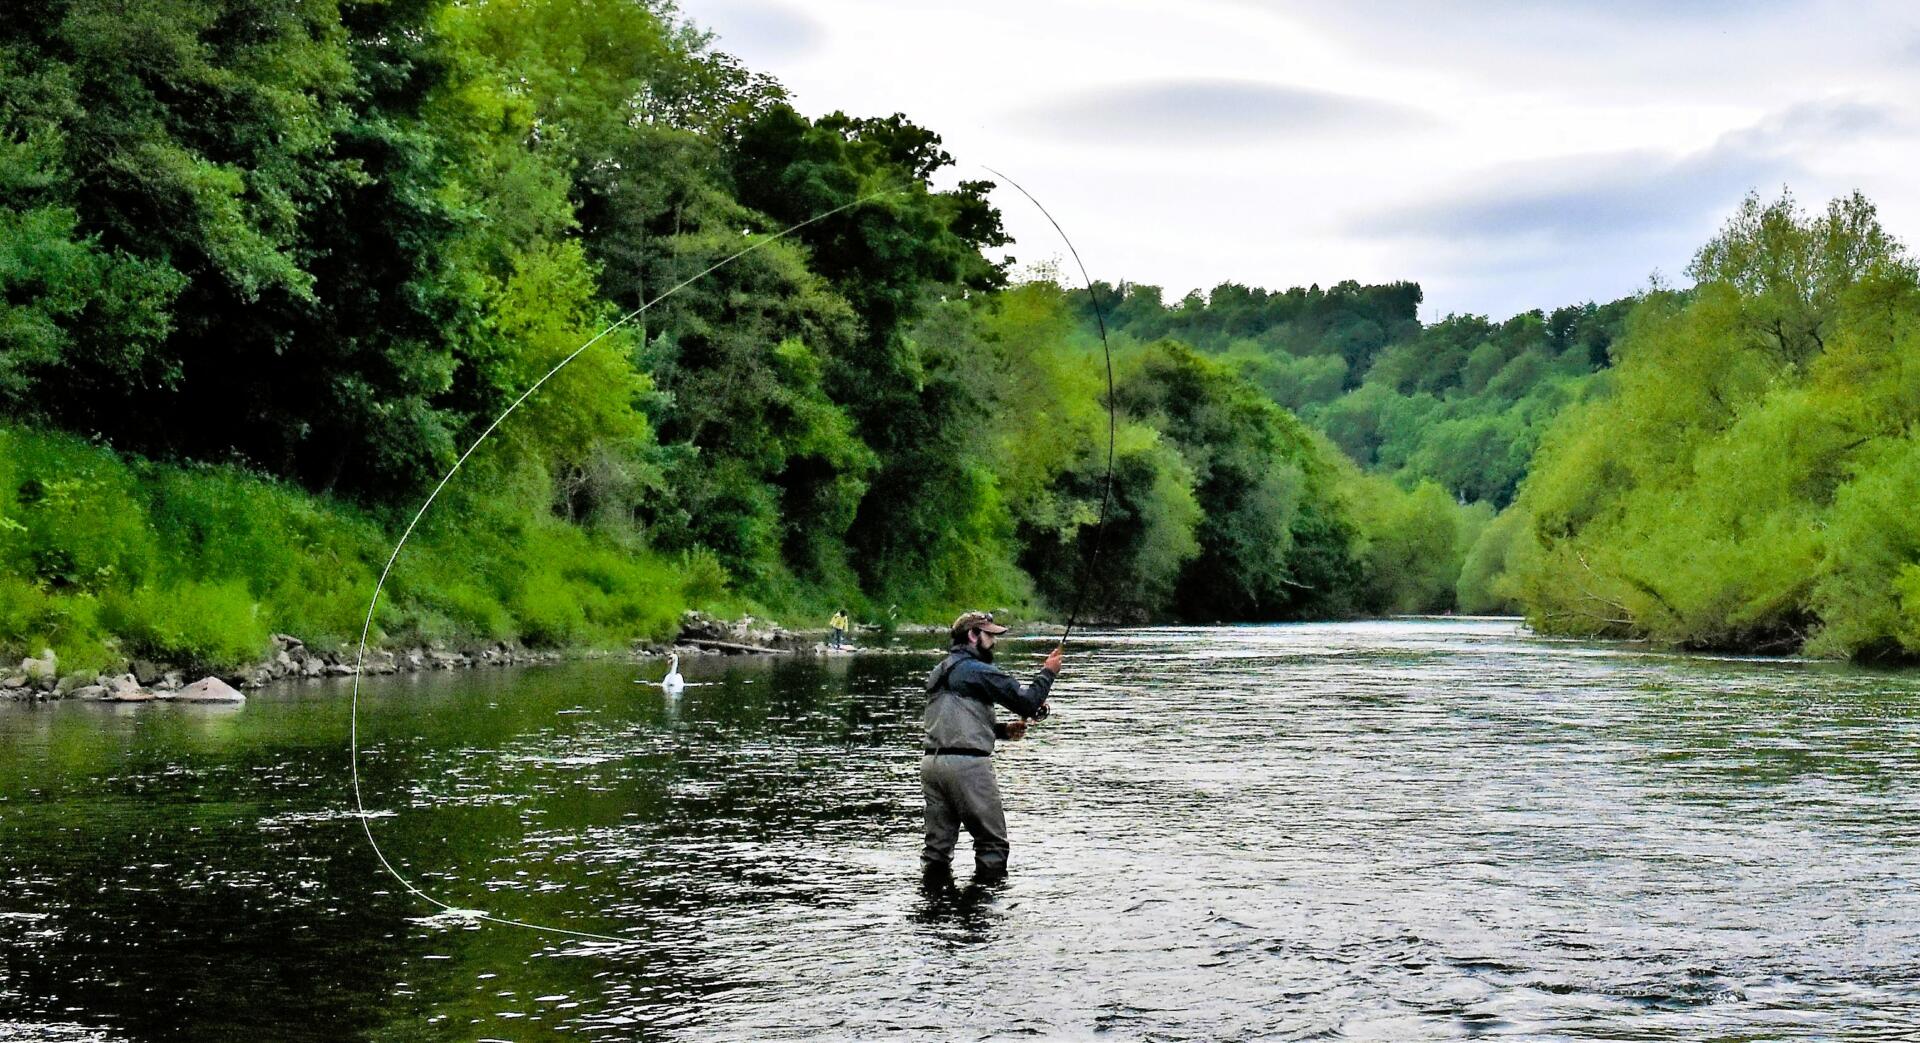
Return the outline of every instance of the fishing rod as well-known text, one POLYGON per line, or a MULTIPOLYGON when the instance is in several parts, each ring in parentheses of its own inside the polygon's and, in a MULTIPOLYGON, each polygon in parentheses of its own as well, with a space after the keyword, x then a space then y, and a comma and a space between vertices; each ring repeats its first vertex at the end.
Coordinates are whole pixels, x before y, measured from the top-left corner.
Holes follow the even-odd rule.
MULTIPOLYGON (((380 845, 371 827, 372 815, 366 810, 359 769, 358 706, 366 653, 377 602, 405 545, 437 498, 460 469, 498 427, 548 381, 588 349, 681 290, 761 248, 843 212, 909 189, 904 185, 878 190, 762 237, 679 282, 630 311, 573 350, 528 387, 474 438, 428 495, 401 534, 378 577, 368 605, 356 651, 350 707, 350 770, 356 817, 379 864, 409 894, 451 916, 588 941, 630 945, 639 939, 579 930, 489 914, 483 910, 458 907, 428 893, 394 866, 380 845)), ((1117 417, 1111 352, 1097 292, 1074 245, 1059 224, 1031 193, 1008 176, 988 167, 984 168, 1014 187, 1046 217, 1073 255, 1093 305, 1106 364, 1108 424, 1108 442, 1103 496, 1090 555, 1084 560, 1067 626, 1060 639, 1062 645, 1075 627, 1093 564, 1097 561, 1111 500, 1117 417)))
POLYGON ((1063 646, 1075 628, 1088 586, 1102 546, 1105 527, 1112 499, 1114 463, 1117 431, 1117 405, 1112 354, 1098 292, 1073 242, 1058 222, 1039 200, 1012 178, 991 167, 982 167, 1012 186, 1030 201, 1048 221, 1068 248, 1086 286, 1101 342, 1105 367, 1108 434, 1103 495, 1096 522, 1090 553, 1083 557, 1080 576, 1075 585, 1075 595, 1066 625, 1058 641, 1063 646))

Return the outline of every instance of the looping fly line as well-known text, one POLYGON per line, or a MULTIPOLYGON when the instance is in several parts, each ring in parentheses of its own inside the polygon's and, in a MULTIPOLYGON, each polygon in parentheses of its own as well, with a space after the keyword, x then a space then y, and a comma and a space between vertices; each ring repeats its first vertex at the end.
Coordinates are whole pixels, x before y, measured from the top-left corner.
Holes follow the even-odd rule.
MULTIPOLYGON (((755 241, 677 283, 628 312, 568 354, 520 394, 476 436, 437 483, 402 532, 379 575, 368 604, 356 653, 350 707, 350 765, 355 811, 378 863, 410 894, 452 916, 588 941, 631 945, 638 939, 584 931, 493 915, 480 910, 457 907, 424 891, 392 864, 376 839, 364 801, 359 769, 358 704, 368 641, 378 599, 403 548, 424 516, 454 476, 495 430, 539 389, 585 351, 683 289, 763 247, 841 213, 908 189, 897 187, 876 191, 821 213, 755 241)), ((1115 427, 1111 351, 1106 349, 1109 425, 1106 485, 1090 560, 1097 558, 1111 495, 1115 427)), ((1066 243, 1080 269, 1093 303, 1104 350, 1108 339, 1095 290, 1073 244, 1048 211, 1020 185, 991 168, 983 168, 1008 182, 1039 209, 1066 243)), ((1083 567, 1081 581, 1062 641, 1073 630, 1091 561, 1083 567)))

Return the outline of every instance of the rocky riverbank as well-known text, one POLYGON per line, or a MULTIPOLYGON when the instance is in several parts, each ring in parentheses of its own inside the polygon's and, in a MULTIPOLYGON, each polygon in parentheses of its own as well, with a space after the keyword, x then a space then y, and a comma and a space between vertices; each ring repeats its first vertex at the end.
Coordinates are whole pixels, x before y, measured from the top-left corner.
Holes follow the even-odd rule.
MULTIPOLYGON (((924 649, 884 642, 879 627, 858 627, 842 647, 833 647, 827 642, 828 630, 791 630, 777 624, 748 617, 733 622, 690 611, 683 617, 681 629, 673 644, 641 649, 642 656, 682 655, 765 655, 836 656, 859 654, 916 653, 924 649)), ((943 627, 900 627, 896 634, 945 632, 943 627)))
POLYGON ((208 675, 188 684, 185 672, 137 660, 138 668, 150 672, 145 681, 131 669, 120 673, 85 671, 60 674, 57 656, 52 650, 43 650, 40 655, 22 660, 14 670, 0 677, 0 699, 19 701, 40 701, 70 698, 80 700, 122 702, 170 701, 202 703, 228 703, 244 701, 245 696, 223 678, 208 675))
MULTIPOLYGON (((243 701, 245 691, 288 680, 354 676, 356 668, 365 676, 545 663, 621 654, 589 649, 527 649, 503 642, 462 649, 428 646, 399 649, 370 649, 357 665, 355 647, 313 648, 296 636, 274 635, 272 653, 266 660, 242 669, 205 675, 190 683, 188 669, 172 664, 132 658, 117 670, 63 672, 52 649, 25 659, 0 678, 0 700, 35 701, 66 699, 124 702, 165 701, 243 701)), ((751 617, 729 621, 690 611, 682 620, 680 632, 671 645, 637 644, 628 653, 638 659, 677 655, 769 655, 828 656, 917 651, 910 648, 875 646, 835 649, 825 644, 825 630, 797 631, 751 617)))
MULTIPOLYGON (((189 684, 190 671, 176 665, 143 659, 130 659, 118 670, 61 672, 56 656, 50 649, 21 661, 16 669, 0 678, 0 699, 39 701, 64 698, 121 702, 164 700, 193 701, 243 701, 242 691, 290 679, 352 676, 356 670, 354 648, 313 649, 291 635, 274 635, 272 657, 244 669, 206 674, 189 684), (218 700, 203 697, 208 690, 222 693, 218 700)), ((565 657, 559 652, 526 650, 496 644, 469 652, 423 647, 401 650, 369 650, 359 671, 372 675, 554 661, 565 657)))

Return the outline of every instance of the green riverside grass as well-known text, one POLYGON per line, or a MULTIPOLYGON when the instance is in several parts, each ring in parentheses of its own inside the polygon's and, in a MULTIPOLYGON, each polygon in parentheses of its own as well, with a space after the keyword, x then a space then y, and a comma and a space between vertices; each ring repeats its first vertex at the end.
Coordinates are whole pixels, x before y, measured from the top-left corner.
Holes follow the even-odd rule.
MULTIPOLYGON (((62 673, 114 668, 135 656, 206 669, 230 669, 257 662, 269 651, 273 633, 286 632, 322 648, 352 637, 390 539, 386 523, 368 512, 234 467, 164 464, 132 459, 67 435, 0 427, 0 652, 17 657, 54 649, 62 673)), ((623 647, 633 640, 668 640, 688 607, 746 611, 765 608, 730 593, 726 574, 709 554, 667 555, 646 550, 635 533, 575 526, 511 495, 496 500, 455 502, 404 554, 375 620, 383 644, 512 642, 536 646, 623 647)))

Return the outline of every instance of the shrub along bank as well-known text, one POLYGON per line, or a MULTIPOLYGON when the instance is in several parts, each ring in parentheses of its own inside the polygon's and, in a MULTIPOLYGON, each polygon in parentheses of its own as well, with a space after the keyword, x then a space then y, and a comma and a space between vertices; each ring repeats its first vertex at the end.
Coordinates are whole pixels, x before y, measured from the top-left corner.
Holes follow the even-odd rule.
POLYGON ((1690 291, 1650 293, 1633 314, 1604 392, 1562 414, 1547 437, 1514 506, 1488 529, 1462 578, 1462 599, 1517 597, 1535 627, 1552 633, 1644 637, 1683 647, 1911 660, 1920 657, 1920 426, 1920 275, 1902 245, 1884 232, 1870 203, 1855 194, 1809 216, 1788 195, 1769 203, 1751 197, 1692 263, 1690 291))

